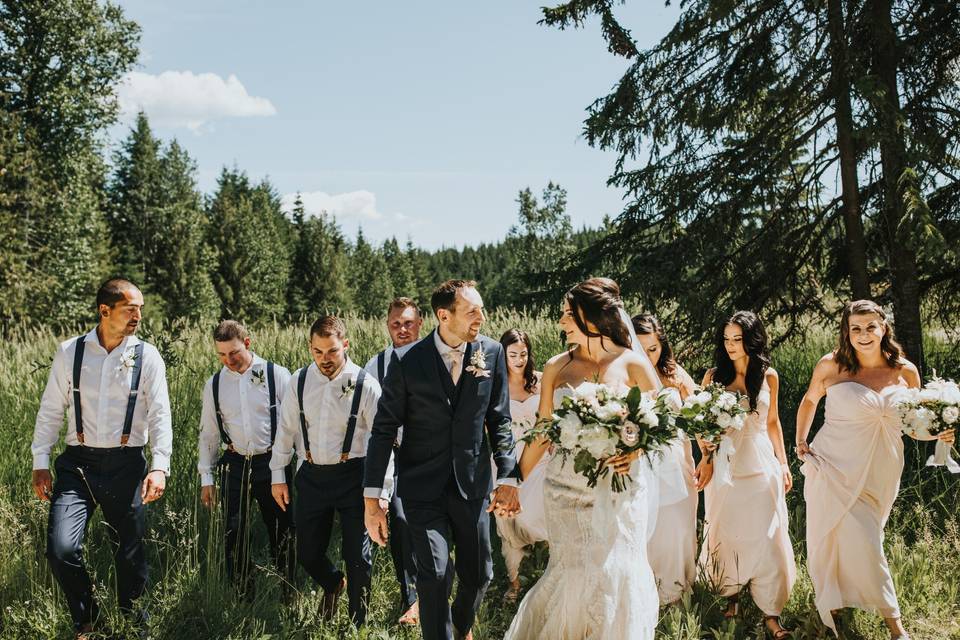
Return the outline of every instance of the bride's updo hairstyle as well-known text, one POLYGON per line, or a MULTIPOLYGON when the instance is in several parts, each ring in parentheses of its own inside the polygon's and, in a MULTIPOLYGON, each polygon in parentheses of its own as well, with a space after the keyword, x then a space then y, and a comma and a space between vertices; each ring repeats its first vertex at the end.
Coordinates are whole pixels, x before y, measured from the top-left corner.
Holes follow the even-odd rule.
POLYGON ((570 289, 565 295, 565 300, 569 305, 576 325, 584 335, 594 338, 601 338, 601 347, 605 338, 610 339, 614 344, 627 349, 631 349, 631 340, 629 330, 625 325, 621 313, 623 303, 620 296, 620 289, 616 282, 608 278, 596 277, 584 281, 570 289), (589 330, 587 323, 593 324, 597 331, 589 330))
POLYGON ((735 365, 728 355, 724 343, 725 327, 730 324, 738 325, 742 332, 742 347, 749 357, 747 371, 745 377, 745 385, 748 393, 751 412, 757 409, 757 398, 764 382, 765 374, 770 365, 767 334, 762 323, 757 315, 750 311, 738 311, 719 325, 715 340, 715 371, 712 380, 726 386, 731 385, 736 378, 735 365))
POLYGON ((860 363, 850 337, 850 316, 858 315, 877 314, 884 329, 884 335, 880 343, 881 352, 889 367, 898 368, 902 366, 901 361, 904 355, 901 345, 895 340, 892 326, 888 322, 886 314, 880 305, 870 300, 856 300, 845 305, 842 314, 838 347, 834 352, 834 359, 838 366, 840 372, 847 371, 854 375, 860 370, 860 363))

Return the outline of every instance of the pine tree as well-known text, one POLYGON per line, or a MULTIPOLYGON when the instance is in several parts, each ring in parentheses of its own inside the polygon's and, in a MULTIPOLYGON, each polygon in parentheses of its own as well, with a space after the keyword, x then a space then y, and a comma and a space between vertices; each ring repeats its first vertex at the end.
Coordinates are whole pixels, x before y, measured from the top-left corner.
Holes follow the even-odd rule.
POLYGON ((350 258, 350 278, 355 310, 363 317, 379 317, 383 315, 387 306, 394 296, 393 287, 387 265, 381 252, 372 247, 364 236, 361 228, 358 233, 350 258))
POLYGON ((256 322, 282 315, 286 309, 285 298, 289 274, 288 251, 278 199, 269 183, 264 182, 253 188, 244 172, 224 168, 218 180, 217 190, 210 202, 208 212, 209 222, 208 245, 216 256, 212 279, 220 300, 220 312, 221 316, 256 322))
POLYGON ((391 287, 395 296, 404 296, 416 298, 419 294, 412 264, 408 253, 401 250, 396 238, 390 238, 384 242, 381 251, 391 282, 391 287))
POLYGON ((302 201, 298 193, 292 214, 296 240, 289 285, 291 303, 289 313, 295 317, 310 317, 320 313, 342 313, 351 307, 347 265, 349 248, 335 219, 324 212, 306 219, 302 201))

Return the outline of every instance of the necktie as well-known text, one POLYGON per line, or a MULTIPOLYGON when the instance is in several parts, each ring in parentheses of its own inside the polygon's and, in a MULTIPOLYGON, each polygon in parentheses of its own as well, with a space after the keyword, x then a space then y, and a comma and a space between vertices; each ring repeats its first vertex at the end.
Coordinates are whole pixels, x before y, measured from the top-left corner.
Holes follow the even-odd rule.
POLYGON ((448 356, 450 363, 450 372, 452 380, 455 386, 457 384, 461 374, 461 363, 462 353, 458 350, 452 350, 448 352, 448 356))

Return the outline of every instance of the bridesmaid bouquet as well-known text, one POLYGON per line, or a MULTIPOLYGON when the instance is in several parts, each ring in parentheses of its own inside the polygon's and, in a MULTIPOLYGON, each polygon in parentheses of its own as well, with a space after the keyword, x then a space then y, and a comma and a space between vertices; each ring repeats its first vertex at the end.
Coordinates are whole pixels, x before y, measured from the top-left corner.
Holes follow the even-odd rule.
MULTIPOLYGON (((935 437, 952 428, 956 428, 960 419, 960 388, 953 380, 943 380, 936 376, 920 389, 909 389, 904 392, 903 400, 898 404, 903 433, 915 438, 925 440, 935 437)), ((960 473, 960 466, 950 456, 950 448, 947 443, 938 440, 935 449, 935 453, 927 460, 927 466, 947 466, 952 473, 960 473)))
MULTIPOLYGON (((561 404, 550 418, 541 419, 536 427, 528 432, 524 438, 527 442, 543 437, 551 441, 564 460, 573 455, 575 471, 587 478, 589 487, 596 487, 599 479, 606 476, 611 470, 604 462, 612 456, 626 454, 639 450, 647 453, 658 451, 678 435, 674 417, 679 409, 675 394, 662 393, 655 399, 635 387, 621 390, 615 390, 603 384, 583 383, 569 395, 563 397, 561 404)), ((630 477, 613 474, 612 487, 615 492, 623 492, 630 477)))
POLYGON ((729 429, 743 430, 747 410, 740 404, 744 394, 728 391, 718 383, 712 383, 685 398, 676 418, 676 425, 687 433, 714 446, 708 454, 708 461, 719 450, 717 476, 721 482, 729 484, 732 480, 729 462, 730 457, 735 451, 732 440, 728 434, 729 429))

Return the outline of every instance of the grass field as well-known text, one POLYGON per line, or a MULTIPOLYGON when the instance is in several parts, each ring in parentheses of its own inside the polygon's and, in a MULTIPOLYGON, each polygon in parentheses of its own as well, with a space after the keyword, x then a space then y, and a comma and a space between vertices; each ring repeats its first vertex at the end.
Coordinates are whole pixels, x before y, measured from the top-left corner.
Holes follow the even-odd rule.
MULTIPOLYGON (((309 579, 301 572, 294 597, 283 598, 278 577, 267 568, 264 532, 255 527, 253 543, 258 566, 254 598, 241 601, 226 581, 222 558, 221 520, 200 506, 195 452, 203 381, 219 367, 207 329, 187 328, 176 334, 142 334, 159 347, 167 362, 175 435, 171 477, 163 500, 150 506, 148 544, 153 584, 149 595, 153 638, 419 638, 419 632, 403 631, 391 622, 397 618, 397 593, 389 553, 376 554, 369 626, 358 632, 349 625, 344 598, 336 621, 325 625, 318 617, 319 597, 309 579)), ((31 464, 30 445, 35 415, 55 346, 61 337, 40 333, 25 333, 0 345, 0 639, 70 638, 70 618, 43 556, 47 506, 34 499, 29 486, 31 464)), ((927 451, 908 441, 908 461, 899 498, 887 530, 886 543, 907 628, 916 640, 960 639, 960 485, 942 470, 922 468, 927 451)), ((694 593, 679 605, 662 611, 658 638, 763 638, 759 611, 748 606, 740 621, 723 622, 723 604, 698 583, 694 593)), ((832 346, 832 337, 819 334, 790 339, 772 354, 782 380, 781 413, 788 445, 792 443, 794 414, 814 362, 832 346)), ((804 567, 802 479, 791 460, 799 484, 788 497, 800 578, 782 618, 787 626, 797 628, 796 638, 825 637, 813 606, 811 586, 804 567)), ((255 330, 254 347, 259 354, 294 369, 308 360, 305 325, 291 327, 265 326, 255 330)), ((102 594, 109 625, 123 627, 115 607, 112 560, 103 524, 98 515, 89 526, 86 559, 102 594)), ((483 333, 497 338, 505 328, 519 326, 531 333, 538 363, 561 349, 554 319, 501 313, 491 318, 483 333)), ((515 610, 501 601, 506 582, 498 551, 495 577, 473 632, 477 640, 501 638, 515 610)), ((362 363, 385 344, 387 337, 381 322, 348 320, 353 359, 362 363)), ((847 614, 848 638, 887 638, 881 620, 870 613, 847 614)), ((929 343, 930 360, 944 376, 957 375, 956 361, 950 366, 945 345, 929 343)), ((547 563, 547 550, 538 547, 523 569, 525 584, 537 579, 547 563)), ((696 378, 702 373, 710 349, 703 348, 698 359, 682 362, 696 378)))

